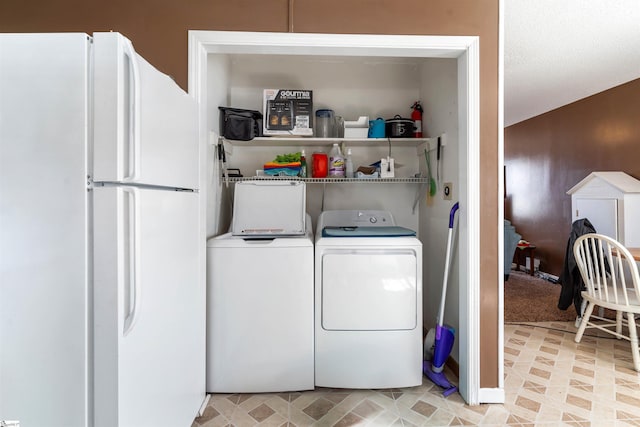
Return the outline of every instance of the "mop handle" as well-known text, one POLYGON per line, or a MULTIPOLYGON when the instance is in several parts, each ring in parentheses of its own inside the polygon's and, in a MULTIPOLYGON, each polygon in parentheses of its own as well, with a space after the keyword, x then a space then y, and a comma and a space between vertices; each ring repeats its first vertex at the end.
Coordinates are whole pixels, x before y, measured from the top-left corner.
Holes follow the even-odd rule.
POLYGON ((444 272, 443 285, 440 308, 438 315, 438 326, 442 327, 443 325, 444 311, 446 299, 447 288, 448 278, 448 274, 450 259, 451 246, 452 234, 455 218, 455 214, 459 207, 459 203, 457 201, 450 211, 449 224, 447 247, 445 261, 445 268, 444 272))

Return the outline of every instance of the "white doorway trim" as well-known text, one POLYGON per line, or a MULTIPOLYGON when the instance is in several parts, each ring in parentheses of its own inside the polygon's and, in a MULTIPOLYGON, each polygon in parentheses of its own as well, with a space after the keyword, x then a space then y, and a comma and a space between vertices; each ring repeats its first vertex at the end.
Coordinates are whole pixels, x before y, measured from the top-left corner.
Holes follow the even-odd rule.
POLYGON ((209 132, 207 128, 207 67, 209 54, 237 54, 326 55, 443 58, 456 58, 458 63, 459 140, 460 192, 459 240, 460 314, 459 349, 460 391, 466 402, 472 405, 482 403, 479 383, 480 357, 479 329, 480 321, 479 291, 480 285, 480 159, 479 38, 474 36, 419 36, 287 33, 196 31, 189 31, 189 92, 200 103, 201 142, 205 147, 208 143, 209 132))
POLYGON ((460 145, 459 152, 459 172, 461 185, 460 194, 459 243, 459 288, 460 304, 459 385, 460 392, 467 403, 471 405, 482 403, 480 392, 480 287, 480 179, 479 140, 480 130, 479 107, 479 38, 473 38, 466 46, 465 51, 458 58, 458 84, 460 145))
POLYGON ((498 248, 498 358, 498 387, 492 389, 486 388, 480 389, 480 403, 505 403, 504 378, 504 262, 511 262, 504 259, 504 198, 505 194, 504 179, 504 74, 504 1, 499 1, 499 31, 498 38, 499 44, 498 55, 498 121, 497 125, 498 137, 498 192, 497 196, 498 206, 497 228, 498 248))

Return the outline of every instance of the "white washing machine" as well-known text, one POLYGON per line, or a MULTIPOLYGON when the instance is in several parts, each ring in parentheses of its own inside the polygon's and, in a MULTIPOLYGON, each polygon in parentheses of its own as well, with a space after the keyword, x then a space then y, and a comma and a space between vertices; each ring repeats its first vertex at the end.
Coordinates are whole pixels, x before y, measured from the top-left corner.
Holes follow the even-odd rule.
POLYGON ((417 386, 422 383, 422 245, 413 231, 396 225, 390 211, 325 211, 320 214, 316 231, 315 264, 315 382, 317 386, 344 388, 393 388, 417 386))
POLYGON ((314 389, 314 385, 313 238, 311 219, 305 212, 305 188, 302 182, 259 181, 237 183, 235 189, 232 232, 207 240, 207 392, 244 393, 272 392, 314 389))

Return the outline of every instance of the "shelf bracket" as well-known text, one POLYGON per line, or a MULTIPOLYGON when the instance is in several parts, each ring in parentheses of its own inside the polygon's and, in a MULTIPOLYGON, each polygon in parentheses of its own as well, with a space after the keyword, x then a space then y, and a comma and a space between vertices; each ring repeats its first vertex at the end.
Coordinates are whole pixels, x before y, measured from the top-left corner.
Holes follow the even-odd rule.
POLYGON ((427 186, 424 182, 417 190, 412 209, 412 213, 415 214, 418 203, 426 197, 427 186))

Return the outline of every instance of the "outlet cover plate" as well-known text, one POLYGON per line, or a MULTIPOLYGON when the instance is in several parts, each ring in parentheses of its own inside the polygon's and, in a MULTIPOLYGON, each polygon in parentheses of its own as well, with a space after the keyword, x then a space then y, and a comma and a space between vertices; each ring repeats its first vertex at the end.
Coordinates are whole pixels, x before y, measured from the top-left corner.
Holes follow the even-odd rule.
POLYGON ((443 199, 446 200, 452 200, 453 185, 451 182, 447 182, 443 184, 443 199))

